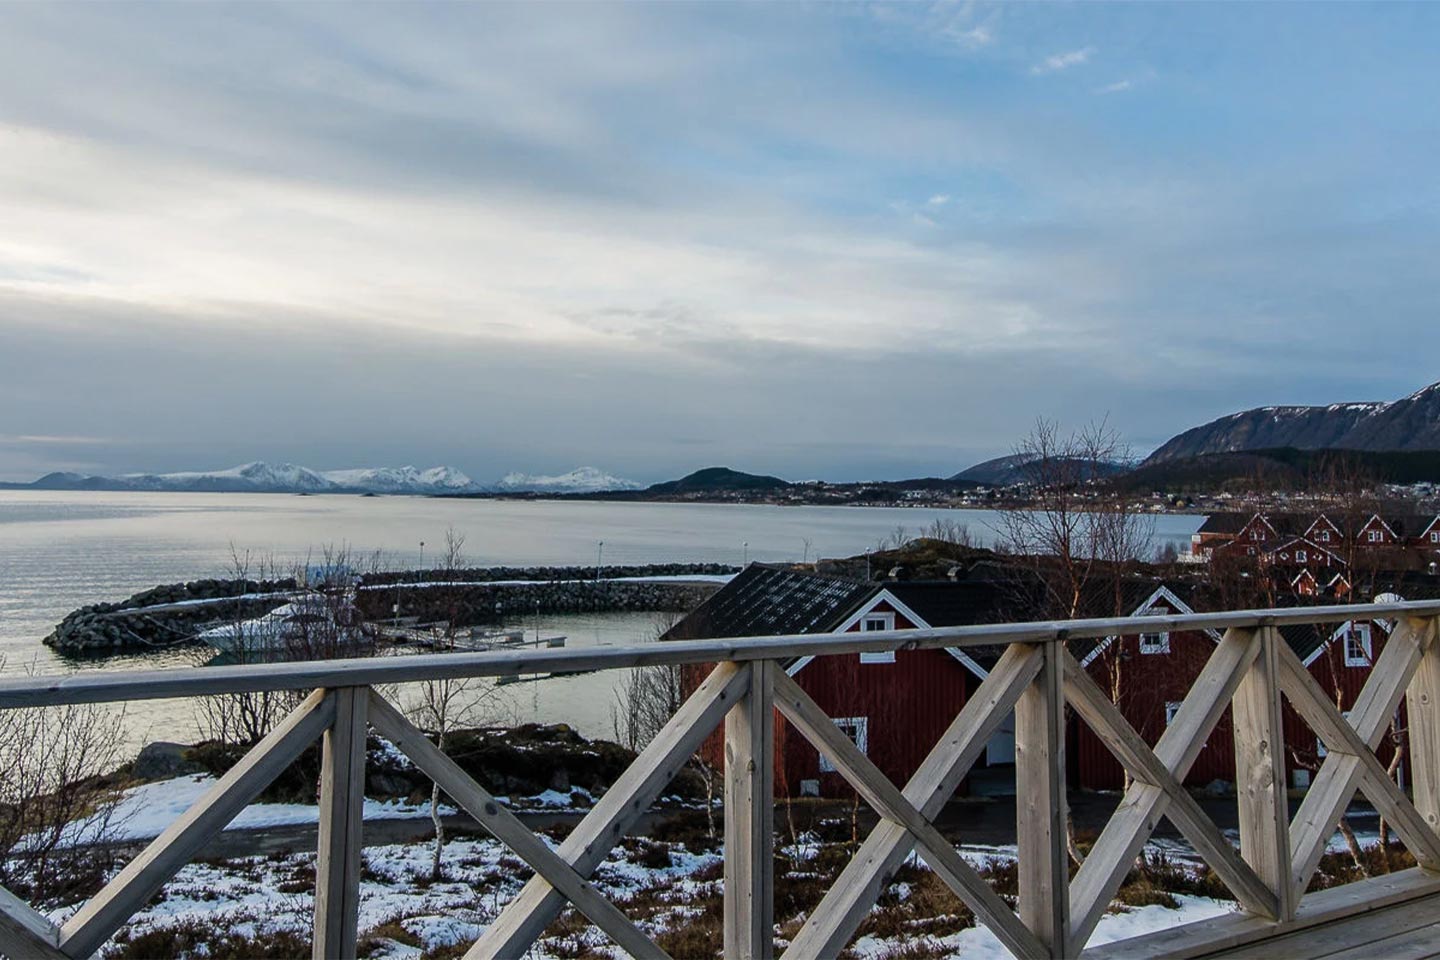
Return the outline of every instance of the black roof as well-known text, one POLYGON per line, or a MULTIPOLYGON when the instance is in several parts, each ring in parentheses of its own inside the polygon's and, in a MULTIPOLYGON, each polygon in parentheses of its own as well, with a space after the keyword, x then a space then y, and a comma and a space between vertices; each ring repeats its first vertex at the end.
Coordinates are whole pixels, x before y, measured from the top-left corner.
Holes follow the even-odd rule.
MULTIPOLYGON (((1376 516, 1376 511, 1364 511, 1352 517, 1338 516, 1323 509, 1312 512, 1302 513, 1258 511, 1279 534, 1303 535, 1323 516, 1345 535, 1350 536, 1376 516), (1345 529, 1358 524, 1356 531, 1345 529)), ((1208 515, 1197 532, 1209 534, 1236 535, 1255 517, 1256 511, 1246 512, 1221 512, 1208 515)), ((1436 514, 1396 514, 1381 512, 1380 516, 1399 537, 1414 537, 1420 535, 1437 519, 1436 514)))
POLYGON ((667 632, 661 639, 671 640, 824 633, 832 631, 885 585, 753 563, 667 632))

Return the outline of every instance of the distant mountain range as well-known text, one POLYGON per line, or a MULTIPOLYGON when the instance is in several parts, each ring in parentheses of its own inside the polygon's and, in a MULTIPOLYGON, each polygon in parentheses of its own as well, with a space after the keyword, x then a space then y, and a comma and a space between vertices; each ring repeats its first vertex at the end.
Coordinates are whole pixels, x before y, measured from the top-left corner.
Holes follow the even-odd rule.
POLYGON ((1212 454, 1285 448, 1304 450, 1337 449, 1368 451, 1417 451, 1440 450, 1440 383, 1436 383, 1400 400, 1389 402, 1339 403, 1326 406, 1278 406, 1258 408, 1226 416, 1179 434, 1152 453, 1144 464, 1151 465, 1212 454))
POLYGON ((637 489, 642 485, 608 475, 592 467, 583 467, 560 476, 534 476, 512 472, 493 486, 482 485, 454 467, 416 468, 412 466, 349 469, 322 471, 287 463, 274 464, 258 461, 223 470, 123 475, 111 477, 65 472, 50 473, 30 483, 0 483, 0 489, 131 491, 305 493, 352 493, 425 495, 500 492, 533 492, 566 493, 637 489))
MULTIPOLYGON (((1037 471, 1031 469, 1037 458, 1024 454, 1015 454, 984 461, 950 477, 951 481, 995 487, 1005 487, 1033 480, 1037 471)), ((1105 461, 1095 463, 1058 458, 1051 463, 1076 462, 1079 466, 1077 479, 1094 479, 1117 475, 1129 469, 1127 464, 1105 461)))
POLYGON ((594 467, 581 467, 562 475, 554 476, 535 475, 513 472, 502 478, 493 488, 497 492, 572 493, 588 493, 612 491, 629 491, 642 489, 643 485, 637 482, 612 476, 594 467))

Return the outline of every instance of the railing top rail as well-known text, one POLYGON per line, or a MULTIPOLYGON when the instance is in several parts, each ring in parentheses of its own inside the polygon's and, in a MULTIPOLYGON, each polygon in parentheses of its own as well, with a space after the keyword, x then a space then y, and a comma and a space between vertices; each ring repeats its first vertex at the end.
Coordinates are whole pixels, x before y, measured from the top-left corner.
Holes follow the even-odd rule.
POLYGON ((565 649, 436 654, 138 671, 91 671, 0 679, 0 708, 162 699, 257 691, 376 685, 436 679, 593 671, 618 668, 727 661, 786 660, 801 657, 906 649, 965 648, 1127 635, 1145 630, 1172 632, 1342 622, 1354 619, 1440 616, 1440 600, 1251 610, 1174 615, 990 624, 931 629, 677 641, 595 649, 565 649))

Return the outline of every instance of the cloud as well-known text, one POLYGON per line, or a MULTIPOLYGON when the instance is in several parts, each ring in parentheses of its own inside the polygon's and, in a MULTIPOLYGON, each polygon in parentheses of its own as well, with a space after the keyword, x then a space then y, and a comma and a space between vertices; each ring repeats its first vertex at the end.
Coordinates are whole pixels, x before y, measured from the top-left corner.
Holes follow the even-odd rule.
POLYGON ((1129 79, 1125 79, 1097 88, 1095 92, 1098 94, 1112 94, 1127 91, 1133 88, 1134 82, 1129 79))
MULTIPOLYGON (((1353 70, 1363 86, 1299 116, 1282 103, 1297 92, 1213 75, 1214 51, 1135 50, 1106 39, 1106 59, 1136 65, 1161 56, 1187 82, 1153 88, 1181 129, 1085 96, 1056 112, 1048 85, 1029 82, 1030 51, 1061 49, 1073 30, 1044 8, 888 7, 885 20, 809 5, 581 5, 566 13, 518 5, 415 5, 346 11, 320 5, 0 7, 0 435, 123 440, 0 446, 0 474, 85 456, 106 472, 226 466, 260 456, 335 467, 365 462, 452 462, 478 477, 513 468, 553 472, 591 461, 618 473, 659 480, 688 464, 736 459, 796 476, 867 474, 865 460, 925 472, 950 466, 935 451, 1004 452, 1038 413, 1121 411, 1132 436, 1155 439, 1228 406, 1351 395, 1399 396, 1427 378, 1416 371, 1440 348, 1433 312, 1436 223, 1428 133, 1333 143, 1332 130, 1367 123, 1395 75, 1353 70), (1394 347, 1363 376, 1339 361, 1378 333, 1394 347), (959 56, 943 25, 1005 39, 978 56, 959 56)), ((1440 130, 1430 101, 1396 93, 1409 130, 1440 130)), ((1275 52, 1259 48, 1245 55, 1268 78, 1275 52)), ((1114 7, 1102 18, 1127 22, 1147 8, 1114 7)))
POLYGON ((1082 48, 1049 56, 1031 68, 1032 74, 1040 75, 1067 70, 1073 67, 1086 64, 1097 51, 1094 46, 1087 46, 1082 48))

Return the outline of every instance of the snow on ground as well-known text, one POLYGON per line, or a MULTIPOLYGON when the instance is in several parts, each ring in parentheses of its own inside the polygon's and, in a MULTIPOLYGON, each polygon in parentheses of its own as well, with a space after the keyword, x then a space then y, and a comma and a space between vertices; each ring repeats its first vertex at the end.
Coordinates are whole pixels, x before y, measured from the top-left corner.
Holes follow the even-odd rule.
MULTIPOLYGON (((1088 942, 1088 946, 1095 946, 1183 924, 1206 920, 1234 912, 1237 906, 1231 902, 1175 894, 1179 909, 1157 906, 1128 908, 1123 912, 1107 914, 1102 918, 1088 942)), ((987 927, 979 926, 965 929, 949 936, 933 938, 934 942, 951 949, 954 955, 967 960, 1012 960, 1012 955, 987 927)), ((863 957, 875 956, 893 948, 895 943, 866 938, 855 943, 855 952, 863 957)))
MULTIPOLYGON (((126 790, 107 822, 99 819, 76 821, 66 832, 63 844, 96 842, 102 833, 110 840, 142 840, 158 836, 216 783, 210 775, 191 775, 145 784, 126 790)), ((313 824, 319 822, 318 806, 293 803, 257 803, 246 807, 225 829, 234 830, 313 824)), ((382 801, 366 798, 364 805, 364 819, 370 820, 429 818, 429 803, 412 804, 401 801, 382 801)), ((547 790, 534 796, 496 799, 518 809, 542 809, 548 812, 577 811, 573 794, 547 790)), ((457 812, 454 807, 441 804, 441 814, 449 816, 457 812)), ((587 800, 593 799, 584 790, 577 790, 587 800)))

